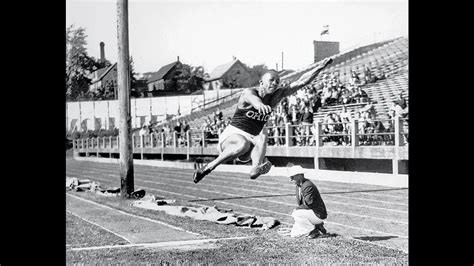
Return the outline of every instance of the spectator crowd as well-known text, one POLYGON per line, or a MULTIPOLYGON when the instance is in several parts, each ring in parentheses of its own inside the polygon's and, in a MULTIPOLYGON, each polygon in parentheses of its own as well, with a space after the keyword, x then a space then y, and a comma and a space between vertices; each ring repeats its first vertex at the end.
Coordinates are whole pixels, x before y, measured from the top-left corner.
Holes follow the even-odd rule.
MULTIPOLYGON (((351 145, 351 123, 356 120, 358 124, 359 141, 358 145, 394 145, 394 119, 399 117, 408 118, 408 104, 401 92, 398 99, 394 101, 386 114, 377 114, 374 105, 367 93, 362 87, 377 80, 385 78, 383 72, 381 77, 376 77, 369 67, 364 67, 363 79, 357 72, 352 71, 349 79, 344 78, 341 80, 338 71, 323 75, 321 79, 285 98, 280 102, 270 116, 266 126, 268 137, 268 145, 273 146, 285 145, 288 140, 291 146, 312 146, 317 144, 315 137, 317 128, 314 120, 314 115, 321 107, 335 105, 342 105, 341 111, 327 113, 322 120, 321 141, 326 145, 351 145), (285 134, 288 129, 291 137, 287 139, 285 134), (354 110, 355 106, 360 107, 354 110)), ((205 134, 206 143, 217 143, 219 135, 231 121, 231 117, 224 118, 222 112, 217 108, 211 115, 205 118, 203 123, 197 129, 205 134)), ((187 121, 178 120, 172 129, 168 124, 158 127, 144 126, 140 134, 164 132, 166 145, 171 145, 173 140, 172 133, 176 131, 176 145, 181 146, 186 146, 186 132, 190 130, 190 126, 187 121)), ((403 132, 408 133, 407 121, 403 125, 403 132)), ((404 141, 408 143, 408 134, 404 135, 404 141)), ((201 140, 198 145, 203 145, 201 140)))

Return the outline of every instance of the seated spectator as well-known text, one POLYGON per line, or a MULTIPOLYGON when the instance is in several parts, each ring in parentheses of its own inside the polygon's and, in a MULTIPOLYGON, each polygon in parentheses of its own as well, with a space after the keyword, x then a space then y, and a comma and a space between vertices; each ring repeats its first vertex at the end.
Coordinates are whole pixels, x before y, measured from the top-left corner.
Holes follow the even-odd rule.
POLYGON ((350 82, 349 82, 351 86, 357 86, 361 85, 361 83, 360 79, 358 75, 355 71, 351 71, 351 77, 350 82))
POLYGON ((398 105, 396 101, 393 101, 391 107, 390 105, 389 111, 394 111, 397 117, 407 117, 408 115, 408 108, 407 106, 404 110, 400 105, 398 105))
POLYGON ((289 102, 288 97, 285 97, 280 103, 279 105, 281 106, 281 109, 288 110, 289 102))
POLYGON ((297 98, 297 102, 295 106, 296 112, 298 113, 302 113, 305 106, 305 103, 302 98, 297 98))
POLYGON ((214 112, 214 121, 221 120, 222 120, 223 116, 223 115, 219 108, 217 108, 214 112))
POLYGON ((337 103, 339 98, 339 93, 337 89, 338 88, 333 87, 331 93, 331 104, 337 103))
POLYGON ((368 101, 368 97, 369 98, 367 93, 359 86, 358 88, 357 86, 357 90, 359 97, 359 101, 358 101, 359 103, 366 102, 368 101))
POLYGON ((361 120, 361 114, 358 110, 357 112, 355 112, 354 116, 354 120, 359 121, 361 120))
POLYGON ((332 95, 332 92, 330 88, 329 87, 325 87, 323 90, 322 96, 321 99, 322 106, 324 106, 328 105, 328 101, 329 103, 332 95))
POLYGON ((369 98, 368 101, 366 105, 360 109, 358 110, 361 112, 368 112, 370 115, 370 117, 376 117, 376 111, 372 101, 369 98))
POLYGON ((352 95, 350 91, 347 88, 343 87, 342 88, 340 93, 341 103, 344 104, 350 104, 352 100, 352 95))
MULTIPOLYGON (((387 114, 388 122, 387 120, 387 125, 385 128, 385 132, 388 133, 394 133, 395 131, 394 124, 394 120, 396 117, 395 111, 391 111, 387 114)), ((394 135, 390 134, 392 135, 385 135, 384 140, 386 145, 394 145, 394 135)))
POLYGON ((364 134, 366 133, 365 128, 366 128, 365 117, 365 112, 356 112, 355 117, 356 120, 357 118, 358 124, 359 143, 360 144, 365 144, 367 139, 367 138, 364 134))
POLYGON ((352 113, 347 111, 347 107, 345 106, 343 106, 340 114, 338 115, 342 118, 340 119, 347 119, 349 121, 353 120, 352 119, 352 113))
POLYGON ((180 121, 178 120, 174 128, 174 133, 176 137, 176 144, 179 144, 179 140, 181 137, 182 126, 180 121))
POLYGON ((190 126, 188 122, 185 120, 184 119, 182 131, 185 133, 190 130, 190 126))
MULTIPOLYGON (((342 132, 343 134, 347 134, 350 135, 351 133, 351 128, 350 121, 347 117, 343 117, 345 118, 342 118, 343 131, 342 132)), ((342 139, 342 145, 346 146, 349 145, 350 145, 350 136, 343 136, 342 139)))
POLYGON ((225 122, 225 126, 227 126, 231 123, 232 117, 227 117, 227 118, 225 122))
POLYGON ((301 118, 299 121, 302 126, 302 132, 304 136, 302 140, 303 145, 307 145, 309 144, 310 136, 310 128, 313 123, 313 114, 310 110, 308 106, 307 105, 304 109, 304 111, 301 116, 301 118))
POLYGON ((379 120, 375 120, 374 122, 373 120, 374 132, 376 134, 372 144, 380 145, 384 140, 384 135, 377 135, 377 133, 385 133, 386 131, 386 129, 382 122, 379 120))
POLYGON ((360 97, 361 97, 359 92, 357 88, 356 90, 356 87, 352 87, 351 90, 351 94, 352 102, 355 103, 359 103, 360 99, 360 97))
POLYGON ((316 93, 314 96, 314 97, 310 104, 312 109, 313 114, 317 112, 322 105, 321 96, 321 94, 320 93, 316 93))
POLYGON ((163 127, 163 140, 165 144, 165 146, 169 146, 171 144, 172 136, 170 136, 171 132, 171 128, 170 128, 169 124, 165 124, 163 127))
POLYGON ((310 141, 309 145, 311 146, 315 146, 316 144, 317 128, 317 127, 316 123, 313 123, 310 128, 311 135, 310 140, 310 141))
POLYGON ((400 92, 399 97, 398 99, 393 102, 396 106, 394 106, 394 110, 395 109, 399 116, 403 117, 407 117, 408 115, 408 107, 405 99, 403 96, 403 92, 400 92))
MULTIPOLYGON (((333 118, 336 124, 335 125, 334 130, 336 134, 343 134, 344 128, 343 122, 340 116, 335 113, 333 115, 334 118, 333 118)), ((336 143, 336 145, 342 145, 343 143, 343 137, 341 136, 336 136, 335 135, 334 140, 336 143)))
POLYGON ((329 124, 333 122, 332 118, 330 114, 328 114, 322 119, 322 123, 321 127, 322 135, 325 137, 322 137, 322 142, 325 143, 330 141, 330 137, 328 137, 323 135, 331 134, 332 134, 334 126, 331 124, 329 124))
POLYGON ((277 118, 278 134, 279 138, 277 143, 280 145, 285 145, 286 141, 285 139, 286 133, 286 124, 287 124, 289 120, 289 116, 287 112, 288 111, 284 109, 279 113, 277 114, 277 118))
MULTIPOLYGON (((369 134, 374 133, 374 129, 375 129, 373 120, 369 112, 365 111, 360 114, 363 116, 363 129, 364 134, 369 134)), ((369 145, 372 143, 373 139, 374 139, 372 135, 366 135, 364 139, 364 144, 369 145)))
POLYGON ((143 136, 147 134, 148 133, 148 129, 146 125, 144 124, 140 130, 139 133, 140 136, 143 136))
POLYGON ((288 108, 291 108, 291 106, 295 106, 297 104, 297 100, 296 93, 293 94, 288 97, 288 108))
POLYGON ((371 68, 369 66, 365 66, 364 71, 364 76, 365 82, 366 84, 375 82, 375 76, 373 75, 372 74, 371 68))
POLYGON ((324 87, 324 83, 322 80, 316 83, 312 83, 314 84, 312 85, 315 92, 317 92, 322 91, 322 90, 324 87))
POLYGON ((399 97, 396 101, 395 99, 395 103, 401 107, 403 109, 404 109, 408 106, 407 105, 405 98, 403 96, 403 92, 401 92, 399 93, 399 97))
POLYGON ((176 136, 179 137, 181 134, 181 130, 182 126, 180 121, 178 120, 174 128, 174 132, 176 132, 176 136))
POLYGON ((267 145, 272 146, 276 144, 274 136, 276 134, 274 133, 276 130, 276 113, 274 112, 272 112, 269 117, 266 125, 265 128, 267 128, 268 138, 267 145))

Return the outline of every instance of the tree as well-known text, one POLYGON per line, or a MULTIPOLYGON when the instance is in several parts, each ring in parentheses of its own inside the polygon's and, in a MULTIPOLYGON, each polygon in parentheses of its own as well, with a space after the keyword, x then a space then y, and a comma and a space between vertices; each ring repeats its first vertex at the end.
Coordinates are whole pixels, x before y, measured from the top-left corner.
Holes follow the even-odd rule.
POLYGON ((262 64, 258 65, 256 65, 252 67, 251 68, 247 66, 248 70, 250 74, 251 80, 251 86, 255 86, 259 84, 259 81, 261 77, 268 69, 266 65, 262 64))
POLYGON ((66 95, 68 100, 82 100, 89 99, 91 96, 89 92, 89 87, 91 80, 88 75, 97 68, 97 61, 88 56, 85 45, 87 45, 86 38, 85 29, 81 27, 77 28, 72 25, 66 29, 66 95))
POLYGON ((182 64, 180 69, 179 69, 177 77, 177 91, 181 91, 186 93, 190 93, 197 90, 201 89, 203 81, 204 71, 202 66, 196 67, 191 66, 186 64, 182 64))

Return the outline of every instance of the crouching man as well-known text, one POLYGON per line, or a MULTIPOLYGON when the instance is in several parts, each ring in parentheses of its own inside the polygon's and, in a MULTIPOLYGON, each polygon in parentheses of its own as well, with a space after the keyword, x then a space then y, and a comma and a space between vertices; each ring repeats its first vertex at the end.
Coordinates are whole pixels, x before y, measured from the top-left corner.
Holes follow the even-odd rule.
POLYGON ((296 192, 297 208, 292 212, 292 216, 294 219, 294 224, 289 235, 292 237, 303 237, 314 238, 327 233, 327 232, 323 225, 324 224, 323 220, 327 217, 326 207, 316 186, 309 180, 304 177, 304 170, 299 164, 288 168, 288 175, 291 182, 296 185, 296 192))

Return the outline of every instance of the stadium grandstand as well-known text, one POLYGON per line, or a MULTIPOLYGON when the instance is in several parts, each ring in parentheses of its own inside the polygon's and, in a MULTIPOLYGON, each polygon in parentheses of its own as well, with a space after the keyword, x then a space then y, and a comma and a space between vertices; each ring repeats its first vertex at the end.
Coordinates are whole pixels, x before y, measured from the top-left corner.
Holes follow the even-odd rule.
MULTIPOLYGON (((313 83, 282 101, 272 115, 266 127, 269 132, 269 146, 266 154, 275 166, 294 160, 309 168, 336 170, 377 172, 399 174, 407 174, 408 158, 408 37, 400 37, 359 47, 334 55, 332 64, 319 75, 313 83), (312 115, 312 120, 305 114, 308 110, 312 115), (302 116, 309 122, 303 123, 302 116), (378 163, 370 163, 374 159, 378 163)), ((138 158, 149 159, 192 160, 217 157, 216 145, 218 137, 233 115, 241 89, 232 94, 196 107, 188 114, 175 117, 164 122, 152 124, 146 134, 139 134, 137 127, 132 138, 134 151, 138 158), (188 128, 184 131, 183 123, 188 128)), ((100 139, 74 139, 74 148, 78 156, 94 155, 117 158, 118 154, 117 136, 100 139)), ((316 63, 305 68, 281 76, 281 83, 292 82, 311 69, 316 63)))

